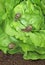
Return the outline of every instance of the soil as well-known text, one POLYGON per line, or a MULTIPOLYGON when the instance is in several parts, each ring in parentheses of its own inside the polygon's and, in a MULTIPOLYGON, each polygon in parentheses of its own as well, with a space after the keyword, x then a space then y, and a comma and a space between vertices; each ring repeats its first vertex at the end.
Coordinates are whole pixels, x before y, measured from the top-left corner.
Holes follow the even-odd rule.
POLYGON ((21 54, 16 54, 12 55, 8 54, 4 54, 4 53, 0 51, 0 65, 45 65, 45 60, 38 60, 34 61, 30 60, 25 60, 23 59, 21 54))

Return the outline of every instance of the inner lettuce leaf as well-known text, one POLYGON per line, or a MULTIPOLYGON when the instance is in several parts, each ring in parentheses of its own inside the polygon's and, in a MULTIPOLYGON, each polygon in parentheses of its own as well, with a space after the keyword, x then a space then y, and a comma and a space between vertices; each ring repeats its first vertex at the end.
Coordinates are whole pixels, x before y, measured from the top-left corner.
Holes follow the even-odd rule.
POLYGON ((31 0, 31 2, 36 4, 41 7, 43 13, 45 16, 45 0, 31 0))

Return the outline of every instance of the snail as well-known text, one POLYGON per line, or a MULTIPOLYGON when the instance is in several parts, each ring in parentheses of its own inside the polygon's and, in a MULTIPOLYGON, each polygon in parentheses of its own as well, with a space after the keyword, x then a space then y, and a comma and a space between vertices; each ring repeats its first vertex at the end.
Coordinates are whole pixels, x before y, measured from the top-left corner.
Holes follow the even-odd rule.
POLYGON ((8 49, 12 49, 16 46, 15 45, 14 43, 10 43, 8 47, 10 48, 8 49))
POLYGON ((32 30, 32 26, 28 26, 24 29, 21 30, 25 32, 30 32, 32 30))
POLYGON ((17 20, 21 17, 21 13, 16 13, 15 16, 16 21, 17 20))

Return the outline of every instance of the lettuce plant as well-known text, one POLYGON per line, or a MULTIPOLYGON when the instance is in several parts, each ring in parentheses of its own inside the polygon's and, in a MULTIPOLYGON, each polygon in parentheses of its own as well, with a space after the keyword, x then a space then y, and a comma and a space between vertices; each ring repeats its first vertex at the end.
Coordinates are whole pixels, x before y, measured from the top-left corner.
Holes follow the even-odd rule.
POLYGON ((35 1, 37 0, 27 0, 21 1, 23 0, 15 0, 17 1, 13 0, 1 0, 0 3, 0 7, 1 5, 0 10, 1 8, 0 13, 0 50, 2 50, 5 54, 9 53, 10 54, 20 53, 23 54, 23 58, 26 60, 33 59, 31 60, 41 59, 45 59, 45 18, 42 7, 39 6, 41 5, 40 0, 35 1))

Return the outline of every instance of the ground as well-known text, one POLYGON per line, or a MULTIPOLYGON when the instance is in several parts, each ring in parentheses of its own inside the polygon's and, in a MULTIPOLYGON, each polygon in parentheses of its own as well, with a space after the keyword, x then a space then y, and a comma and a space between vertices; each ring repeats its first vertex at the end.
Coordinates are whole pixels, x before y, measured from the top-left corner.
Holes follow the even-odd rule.
POLYGON ((45 60, 35 60, 37 61, 28 60, 28 61, 23 59, 21 54, 16 54, 12 55, 8 54, 7 55, 0 51, 0 65, 45 65, 45 60))

